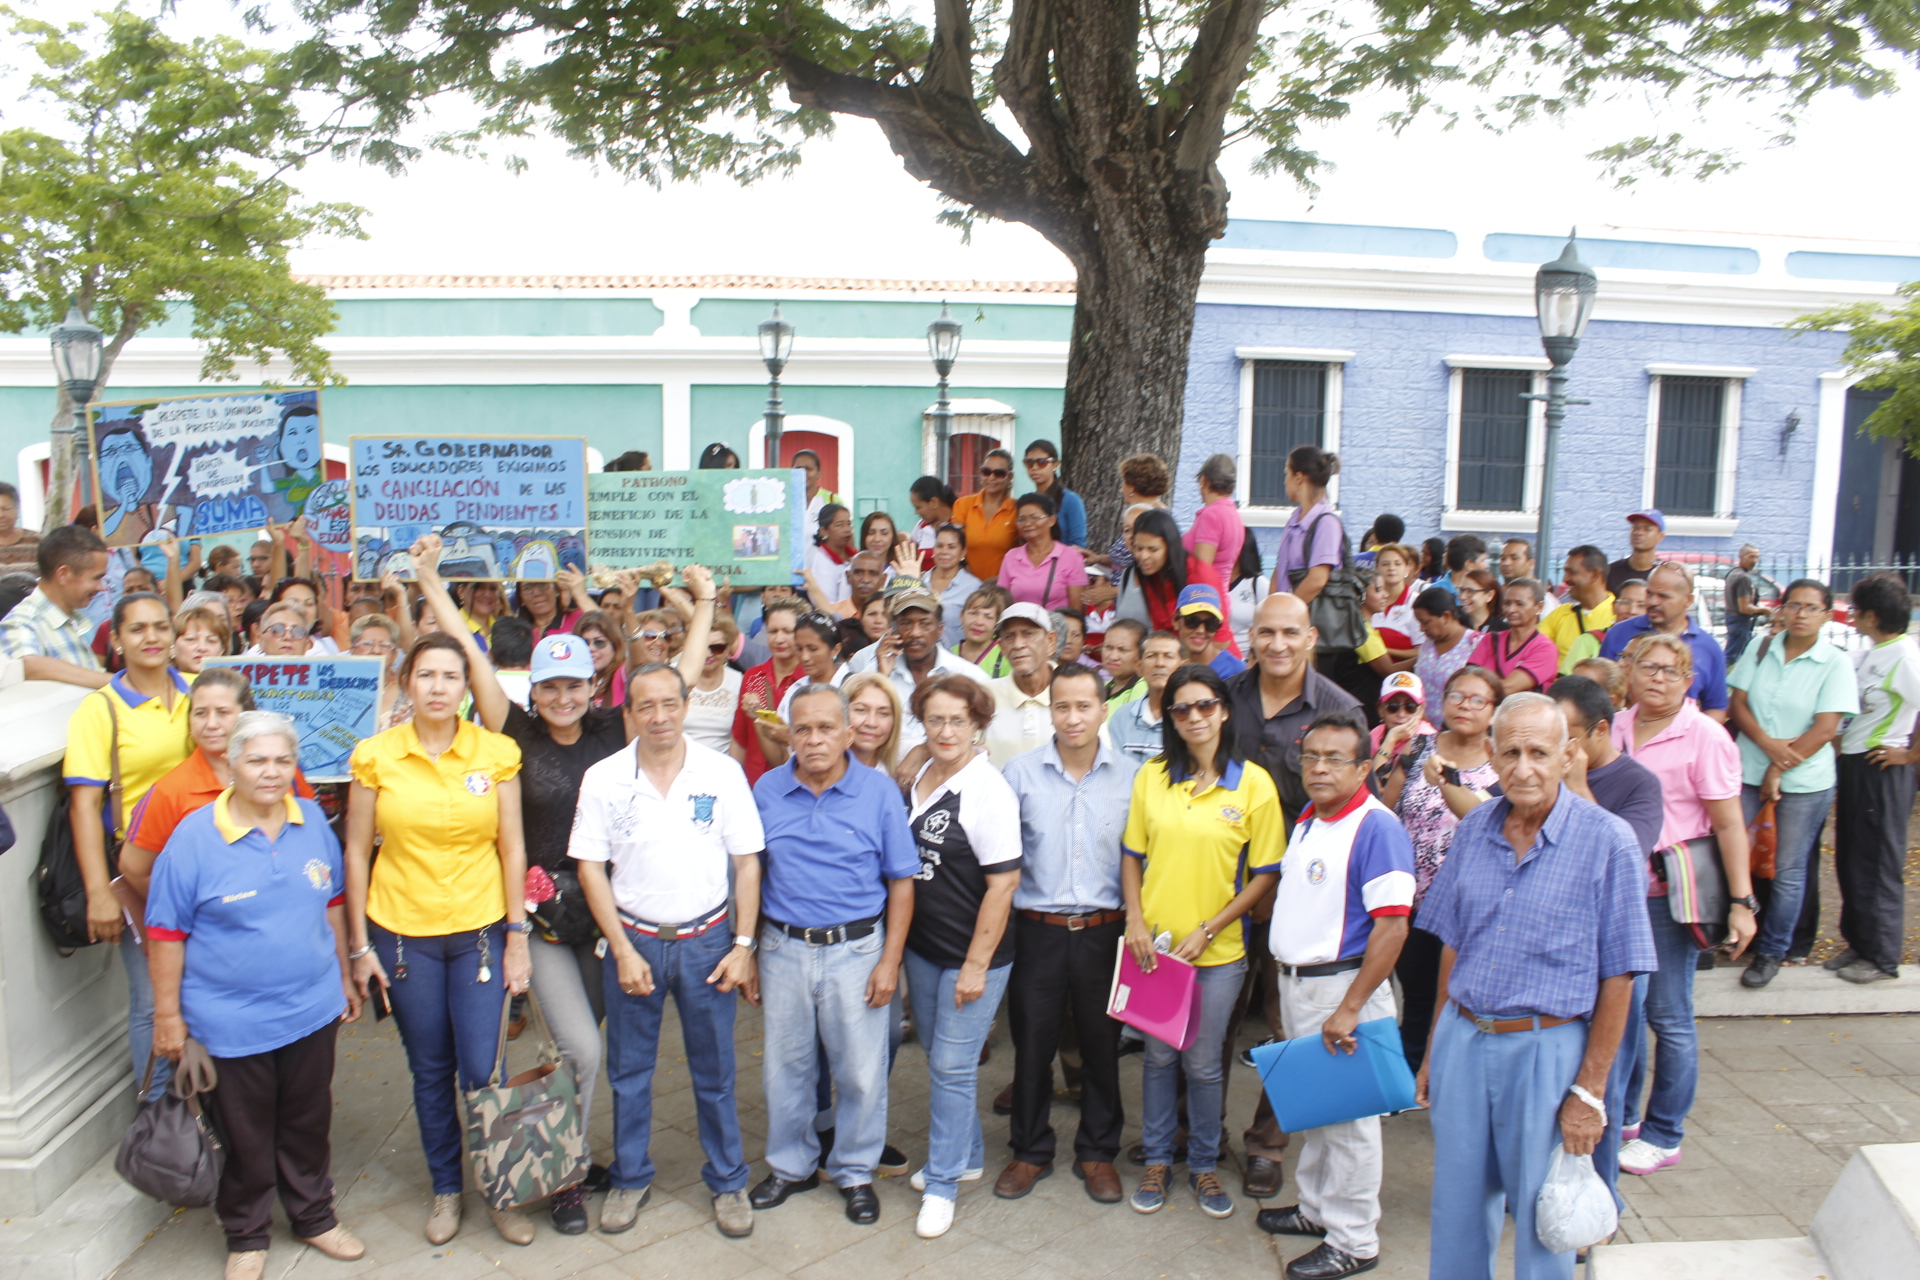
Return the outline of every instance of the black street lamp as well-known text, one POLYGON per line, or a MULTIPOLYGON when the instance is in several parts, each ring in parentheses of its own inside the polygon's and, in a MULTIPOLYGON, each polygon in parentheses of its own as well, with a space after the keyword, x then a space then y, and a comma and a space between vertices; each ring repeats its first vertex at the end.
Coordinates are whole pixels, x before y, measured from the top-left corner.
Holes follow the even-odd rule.
POLYGON ((48 495, 49 528, 68 522, 68 497, 73 481, 73 474, 63 474, 62 461, 70 458, 75 469, 83 475, 87 468, 88 445, 85 414, 99 384, 104 332, 86 319, 75 299, 65 319, 51 334, 51 351, 56 374, 73 407, 73 425, 54 429, 53 492, 48 495))
POLYGON ((758 325, 759 351, 770 375, 769 397, 765 413, 765 466, 773 470, 779 467, 780 441, 785 415, 780 393, 780 376, 790 356, 794 337, 794 327, 782 318, 777 301, 772 316, 758 325))
POLYGON ((949 443, 952 415, 949 393, 949 378, 958 356, 963 334, 962 323, 950 317, 947 304, 943 301, 940 317, 929 325, 927 335, 929 352, 938 377, 938 395, 934 413, 936 433, 936 474, 943 483, 949 483, 949 443))
POLYGON ((1578 259, 1575 238, 1572 233, 1558 260, 1542 265, 1536 274, 1535 299, 1542 344, 1550 363, 1547 395, 1527 397, 1546 400, 1546 435, 1537 539, 1537 564, 1543 567, 1554 564, 1551 545, 1556 475, 1558 435, 1564 422, 1566 406, 1590 403, 1566 397, 1567 368, 1576 352, 1596 301, 1597 281, 1594 271, 1578 259))

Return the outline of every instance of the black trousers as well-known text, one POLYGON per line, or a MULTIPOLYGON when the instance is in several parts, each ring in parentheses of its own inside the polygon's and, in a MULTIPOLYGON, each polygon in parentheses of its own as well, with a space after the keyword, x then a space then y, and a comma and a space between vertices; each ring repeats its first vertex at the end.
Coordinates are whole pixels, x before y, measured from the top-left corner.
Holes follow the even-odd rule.
POLYGON ((1416 926, 1409 930, 1395 969, 1402 987, 1401 1034, 1403 1048, 1409 1067, 1417 1073, 1423 1062, 1435 1014, 1442 944, 1436 936, 1416 926))
POLYGON ((226 1159, 216 1199, 216 1210, 227 1235, 229 1252, 264 1250, 269 1246, 272 1202, 277 1189, 296 1238, 307 1239, 323 1234, 338 1224, 333 1208, 334 1186, 330 1173, 331 1084, 334 1070, 336 1022, 276 1050, 243 1057, 214 1059, 219 1083, 210 1098, 226 1144, 226 1159))
POLYGON ((1106 1014, 1124 920, 1081 931, 1045 924, 1016 914, 1011 922, 1015 931, 1015 956, 1007 988, 1010 1034, 1016 1051, 1009 1141, 1017 1161, 1045 1165, 1055 1158, 1056 1140, 1050 1118, 1053 1089, 1053 1060, 1059 1048, 1062 1024, 1070 1017, 1077 1030, 1081 1060, 1081 1117, 1074 1145, 1076 1160, 1089 1163, 1114 1163, 1120 1148, 1124 1119, 1119 1080, 1119 1043, 1121 1024, 1106 1014))
POLYGON ((1908 821, 1916 795, 1916 771, 1911 766, 1882 769, 1869 762, 1864 753, 1839 755, 1836 806, 1835 870, 1842 898, 1839 920, 1840 933, 1855 952, 1889 973, 1896 972, 1904 947, 1904 869, 1908 821))

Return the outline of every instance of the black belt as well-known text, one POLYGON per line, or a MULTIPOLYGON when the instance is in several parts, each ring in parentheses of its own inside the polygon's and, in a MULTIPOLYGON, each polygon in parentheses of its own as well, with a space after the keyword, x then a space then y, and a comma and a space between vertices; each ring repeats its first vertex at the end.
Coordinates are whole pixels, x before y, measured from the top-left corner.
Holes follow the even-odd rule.
POLYGON ((1277 964, 1277 969, 1282 975, 1292 977, 1311 977, 1328 976, 1360 969, 1364 962, 1364 957, 1352 957, 1347 959, 1321 964, 1294 966, 1283 964, 1277 964))
POLYGON ((795 926, 765 917, 766 924, 812 946, 827 946, 869 936, 878 931, 881 916, 877 915, 860 920, 823 928, 795 926))

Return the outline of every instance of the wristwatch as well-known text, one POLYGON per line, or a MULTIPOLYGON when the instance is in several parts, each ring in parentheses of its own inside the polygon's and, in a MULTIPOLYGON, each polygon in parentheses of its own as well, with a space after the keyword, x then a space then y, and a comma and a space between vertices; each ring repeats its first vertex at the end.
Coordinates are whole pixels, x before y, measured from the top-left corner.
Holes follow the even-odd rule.
POLYGON ((749 935, 734 935, 733 944, 751 951, 757 950, 757 939, 749 935))
POLYGON ((1730 901, 1731 905, 1739 905, 1744 906, 1752 913, 1757 916, 1760 912, 1760 904, 1756 896, 1750 894, 1743 897, 1732 897, 1730 901))

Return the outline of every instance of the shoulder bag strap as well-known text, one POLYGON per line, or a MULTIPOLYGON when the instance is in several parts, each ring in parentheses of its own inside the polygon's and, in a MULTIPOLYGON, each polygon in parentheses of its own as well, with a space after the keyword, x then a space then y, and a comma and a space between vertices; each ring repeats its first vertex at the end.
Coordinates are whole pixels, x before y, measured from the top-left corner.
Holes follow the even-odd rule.
POLYGON ((126 839, 127 833, 122 829, 123 817, 121 806, 123 790, 120 756, 119 729, 117 713, 111 693, 106 691, 103 695, 110 716, 110 761, 109 782, 106 793, 106 812, 111 816, 113 835, 108 839, 106 852, 110 874, 117 874, 117 846, 126 839))
POLYGON ((1049 602, 1052 587, 1054 583, 1059 561, 1058 552, 1050 560, 1050 568, 1040 603, 1042 609, 1051 609, 1049 602))
MULTIPOLYGON (((506 1052, 512 996, 511 991, 504 991, 499 1026, 499 1033, 489 1082, 490 1086, 497 1088, 502 1083, 506 1052)), ((504 959, 502 965, 504 971, 504 959)), ((503 989, 505 985, 503 977, 503 989)))
POLYGON ((1769 651, 1772 640, 1775 636, 1771 633, 1763 639, 1757 654, 1756 663, 1763 663, 1769 651))

